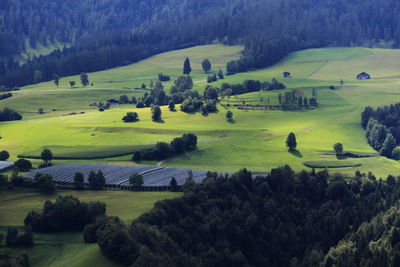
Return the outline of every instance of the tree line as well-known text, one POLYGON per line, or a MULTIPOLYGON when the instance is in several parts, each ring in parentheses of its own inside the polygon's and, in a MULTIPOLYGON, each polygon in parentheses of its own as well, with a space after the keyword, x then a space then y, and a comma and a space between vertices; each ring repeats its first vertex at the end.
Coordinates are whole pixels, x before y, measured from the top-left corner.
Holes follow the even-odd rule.
MULTIPOLYGON (((205 181, 198 186, 189 180, 182 186, 184 193, 182 197, 158 202, 152 211, 144 214, 128 226, 113 218, 94 223, 90 227, 97 230, 91 241, 96 242, 106 256, 127 265, 144 266, 166 265, 171 266, 330 266, 353 266, 351 265, 333 265, 343 259, 347 259, 346 250, 342 250, 340 241, 350 234, 358 238, 363 237, 357 233, 365 228, 363 224, 396 204, 400 191, 400 177, 389 176, 386 181, 376 179, 372 173, 366 174, 357 172, 351 177, 346 177, 340 174, 329 174, 326 170, 316 173, 310 173, 306 171, 296 173, 288 166, 272 169, 268 175, 255 177, 245 169, 231 176, 218 174, 209 172, 205 181), (338 246, 337 253, 331 252, 338 246)), ((354 257, 369 256, 365 243, 360 240, 360 254, 352 253, 354 257)), ((393 247, 397 245, 400 239, 396 235, 393 247)), ((374 249, 377 260, 381 254, 374 249)))
POLYGON ((138 163, 144 160, 162 160, 188 152, 197 149, 198 138, 195 134, 191 133, 186 133, 181 136, 183 137, 178 137, 173 139, 170 144, 163 142, 158 142, 153 148, 140 150, 133 153, 132 160, 138 163))
POLYGON ((60 0, 49 3, 37 0, 4 0, 0 5, 0 16, 6 18, 0 21, 0 83, 9 87, 34 83, 34 72, 41 71, 43 81, 51 80, 55 74, 62 76, 76 75, 82 72, 91 72, 128 64, 161 52, 207 43, 241 44, 245 46, 240 59, 227 63, 227 70, 229 74, 272 65, 280 60, 290 52, 308 48, 332 46, 368 46, 383 45, 387 47, 400 47, 400 27, 398 23, 400 11, 400 3, 395 0, 386 0, 377 2, 373 0, 330 1, 304 0, 300 2, 295 0, 256 0, 249 3, 245 0, 224 1, 195 1, 159 0, 148 3, 138 0, 128 2, 121 0, 110 2, 104 0, 93 2, 85 2, 74 0, 67 6, 60 0), (56 50, 50 54, 28 59, 22 67, 16 57, 27 49, 39 45, 47 46, 55 42, 66 44, 65 48, 56 50))
POLYGON ((400 151, 397 147, 400 143, 400 103, 379 107, 376 110, 369 106, 365 108, 361 115, 361 125, 365 130, 366 137, 370 145, 383 156, 400 160, 400 151))

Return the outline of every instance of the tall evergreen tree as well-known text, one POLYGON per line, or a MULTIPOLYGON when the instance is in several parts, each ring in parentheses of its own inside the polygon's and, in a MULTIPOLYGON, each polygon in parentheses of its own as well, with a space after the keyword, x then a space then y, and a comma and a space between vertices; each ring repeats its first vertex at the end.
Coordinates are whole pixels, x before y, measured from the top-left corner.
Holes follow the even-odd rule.
POLYGON ((188 57, 187 57, 184 62, 183 69, 183 74, 188 75, 190 74, 192 70, 191 67, 190 61, 188 57))
POLYGON ((289 150, 296 150, 297 144, 297 142, 295 134, 292 131, 288 136, 286 142, 287 147, 289 147, 289 150))

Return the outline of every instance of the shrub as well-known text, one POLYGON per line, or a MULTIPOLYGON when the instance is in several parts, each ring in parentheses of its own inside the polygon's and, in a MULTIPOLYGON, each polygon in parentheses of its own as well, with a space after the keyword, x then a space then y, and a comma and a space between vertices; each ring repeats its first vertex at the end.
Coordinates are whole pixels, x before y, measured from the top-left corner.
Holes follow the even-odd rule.
POLYGON ((20 159, 18 160, 14 163, 17 168, 21 171, 23 172, 27 172, 31 170, 32 168, 32 163, 28 160, 24 159, 20 159))

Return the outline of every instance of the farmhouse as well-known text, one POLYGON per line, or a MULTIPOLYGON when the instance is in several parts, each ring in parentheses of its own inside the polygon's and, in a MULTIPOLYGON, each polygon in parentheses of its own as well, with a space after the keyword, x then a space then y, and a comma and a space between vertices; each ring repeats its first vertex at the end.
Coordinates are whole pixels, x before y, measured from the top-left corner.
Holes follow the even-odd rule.
POLYGON ((290 72, 284 72, 283 75, 284 78, 291 78, 292 76, 290 72))
POLYGON ((121 103, 117 100, 113 99, 109 99, 108 101, 107 99, 107 103, 112 106, 116 106, 120 104, 121 103))
POLYGON ((371 79, 371 78, 370 74, 366 73, 367 72, 363 72, 357 75, 357 77, 358 80, 366 80, 371 79))

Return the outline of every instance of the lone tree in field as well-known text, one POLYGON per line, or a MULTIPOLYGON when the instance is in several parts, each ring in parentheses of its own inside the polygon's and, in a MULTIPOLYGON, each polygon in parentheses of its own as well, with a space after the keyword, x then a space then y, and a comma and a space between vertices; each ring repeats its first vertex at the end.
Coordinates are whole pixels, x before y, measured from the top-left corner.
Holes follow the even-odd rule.
POLYGON ((132 175, 131 175, 129 179, 129 183, 133 186, 142 186, 144 182, 143 177, 141 174, 136 173, 132 175))
POLYGON ((288 136, 286 142, 287 148, 288 146, 290 151, 296 150, 297 144, 296 137, 294 133, 292 131, 288 136))
POLYGON ((84 175, 82 173, 78 172, 76 173, 75 173, 74 177, 74 181, 75 189, 80 190, 82 190, 84 187, 84 175))
POLYGON ((192 70, 191 67, 190 61, 189 58, 186 58, 184 62, 183 69, 183 74, 188 75, 190 74, 192 70))
POLYGON ((229 121, 232 121, 233 119, 233 112, 231 111, 227 111, 226 115, 226 119, 229 121))
POLYGON ((206 73, 207 73, 211 70, 212 66, 210 61, 208 60, 210 59, 204 59, 202 62, 202 68, 205 74, 206 73))
POLYGON ((50 149, 45 148, 41 153, 41 158, 46 164, 50 163, 53 158, 53 154, 50 149))
POLYGON ((168 107, 169 105, 169 110, 171 111, 175 111, 175 104, 173 100, 171 100, 170 99, 169 103, 168 107))
POLYGON ((162 112, 159 106, 157 105, 156 105, 152 107, 152 120, 156 122, 162 120, 161 116, 162 114, 162 112))
POLYGON ((139 121, 139 117, 137 113, 135 112, 129 112, 121 119, 126 123, 136 122, 139 121))
POLYGON ((89 85, 89 79, 87 74, 85 73, 81 73, 80 76, 81 83, 84 88, 86 86, 89 85))
POLYGON ((343 145, 340 143, 335 143, 333 147, 336 154, 337 155, 342 155, 343 153, 343 145))
POLYGON ((58 74, 54 74, 54 84, 58 87, 59 87, 59 83, 60 77, 58 74))
POLYGON ((6 161, 10 156, 9 152, 4 150, 0 152, 0 161, 6 161))
POLYGON ((76 82, 74 81, 69 81, 70 87, 73 88, 76 84, 76 82))

